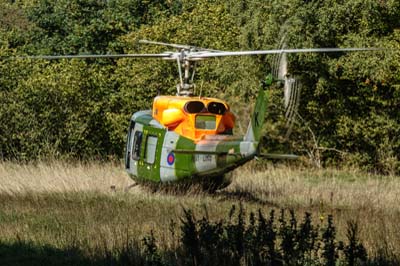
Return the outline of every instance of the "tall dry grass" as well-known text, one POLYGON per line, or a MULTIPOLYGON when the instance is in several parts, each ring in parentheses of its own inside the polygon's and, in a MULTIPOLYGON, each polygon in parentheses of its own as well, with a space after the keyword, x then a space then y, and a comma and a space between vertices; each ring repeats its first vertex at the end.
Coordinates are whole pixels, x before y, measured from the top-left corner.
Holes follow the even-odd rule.
POLYGON ((133 182, 124 171, 123 164, 115 163, 92 163, 52 161, 27 164, 21 164, 13 162, 0 162, 0 240, 13 241, 18 240, 31 241, 38 245, 48 244, 62 249, 73 243, 77 242, 88 252, 95 251, 98 247, 103 245, 109 248, 120 247, 124 245, 128 238, 141 239, 153 230, 156 236, 164 239, 163 244, 168 247, 173 244, 168 236, 171 220, 178 221, 182 214, 182 208, 192 208, 198 211, 203 211, 207 205, 211 216, 226 215, 223 211, 230 207, 231 202, 224 202, 218 206, 214 205, 215 200, 211 197, 204 197, 204 193, 193 193, 188 196, 184 193, 177 195, 162 193, 153 193, 151 189, 144 188, 139 186, 126 190, 133 182))
POLYGON ((282 207, 325 207, 347 209, 369 209, 377 211, 392 212, 396 212, 400 211, 400 180, 398 176, 386 176, 367 173, 354 169, 348 169, 342 170, 330 168, 325 169, 296 167, 269 164, 268 166, 257 167, 254 163, 238 169, 233 174, 233 182, 227 191, 252 195, 261 201, 263 201, 278 205, 282 207))
POLYGON ((325 223, 328 213, 333 215, 339 238, 344 239, 348 220, 356 220, 361 230, 360 236, 370 254, 384 253, 388 256, 400 256, 400 209, 399 205, 400 185, 400 177, 374 175, 351 169, 319 169, 268 164, 253 162, 233 171, 233 183, 225 189, 213 194, 198 191, 185 193, 163 192, 154 192, 141 186, 135 187, 125 193, 125 188, 133 183, 124 171, 122 163, 92 163, 54 161, 31 164, 21 164, 13 162, 0 162, 0 240, 12 242, 19 240, 32 241, 38 245, 49 245, 59 248, 64 248, 76 242, 86 253, 95 253, 99 245, 109 248, 122 247, 128 238, 141 239, 152 230, 156 238, 161 241, 161 247, 168 249, 176 244, 171 237, 171 220, 176 223, 172 228, 178 230, 183 208, 191 208, 197 216, 206 215, 215 220, 226 217, 232 205, 241 202, 247 212, 254 211, 260 208, 267 214, 271 208, 291 208, 301 217, 306 211, 311 213, 315 223, 325 223))
POLYGON ((109 192, 114 186, 116 190, 122 189, 133 183, 126 174, 123 167, 117 163, 95 163, 97 162, 86 163, 77 161, 72 163, 63 161, 56 161, 28 163, 20 163, 4 161, 0 163, 0 193, 15 193, 38 192, 71 192, 88 191, 109 192))
POLYGON ((372 254, 382 253, 386 256, 400 257, 400 198, 400 176, 388 176, 366 173, 356 169, 326 169, 295 167, 271 164, 260 166, 256 163, 252 163, 233 172, 233 183, 225 190, 225 194, 237 195, 276 208, 289 208, 301 213, 306 211, 312 213, 315 220, 325 221, 328 214, 333 214, 339 237, 344 238, 348 221, 357 221, 361 230, 361 237, 365 243, 367 250, 372 254))

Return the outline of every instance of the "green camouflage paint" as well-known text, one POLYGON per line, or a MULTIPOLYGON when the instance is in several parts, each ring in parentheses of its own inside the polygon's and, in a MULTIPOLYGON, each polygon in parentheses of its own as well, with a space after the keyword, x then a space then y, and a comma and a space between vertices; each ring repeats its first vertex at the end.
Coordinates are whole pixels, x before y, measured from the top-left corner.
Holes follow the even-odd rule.
POLYGON ((196 177, 213 176, 220 176, 254 158, 256 154, 266 113, 266 109, 267 93, 262 89, 260 89, 252 116, 246 134, 243 138, 237 138, 230 135, 213 135, 207 136, 202 140, 197 143, 172 131, 169 131, 152 118, 150 111, 142 111, 135 113, 132 117, 132 122, 135 126, 128 135, 127 154, 126 153, 127 167, 127 171, 134 180, 142 180, 154 182, 170 182, 189 179, 196 177), (133 159, 134 141, 128 138, 134 138, 134 131, 142 132, 142 141, 140 149, 140 158, 133 159))

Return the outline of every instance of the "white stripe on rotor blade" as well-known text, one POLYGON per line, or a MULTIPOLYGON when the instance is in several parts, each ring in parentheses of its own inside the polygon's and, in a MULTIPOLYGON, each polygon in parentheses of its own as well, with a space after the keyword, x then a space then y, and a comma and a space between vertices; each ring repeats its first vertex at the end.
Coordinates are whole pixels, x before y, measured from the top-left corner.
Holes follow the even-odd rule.
POLYGON ((384 50, 381 48, 308 48, 304 49, 288 49, 268 50, 264 50, 242 51, 220 52, 197 52, 191 53, 186 57, 190 60, 194 60, 198 59, 215 57, 234 56, 258 55, 276 54, 289 53, 318 53, 341 52, 346 52, 369 51, 377 51, 384 50))

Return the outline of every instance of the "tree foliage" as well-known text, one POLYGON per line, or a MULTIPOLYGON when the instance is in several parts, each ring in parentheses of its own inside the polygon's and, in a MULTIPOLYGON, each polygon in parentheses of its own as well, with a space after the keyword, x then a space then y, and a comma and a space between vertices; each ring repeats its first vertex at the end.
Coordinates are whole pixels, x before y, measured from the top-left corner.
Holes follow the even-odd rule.
MULTIPOLYGON (((192 0, 170 1, 166 0, 80 1, 66 1, 28 0, 12 1, 0 0, 0 56, 20 55, 155 52, 165 51, 166 47, 138 45, 137 40, 146 39, 175 43, 181 43, 222 50, 271 49, 279 47, 284 42, 289 48, 322 47, 383 47, 389 50, 373 52, 289 55, 289 71, 301 79, 302 91, 298 122, 289 145, 279 135, 278 111, 281 107, 281 90, 272 90, 266 127, 266 144, 268 149, 275 149, 287 145, 296 152, 307 154, 324 162, 349 163, 389 173, 400 172, 400 21, 400 3, 395 0, 378 1, 344 0, 321 1, 317 0, 249 1, 192 0)), ((150 108, 153 97, 159 93, 172 94, 178 81, 176 65, 155 60, 63 60, 55 61, 2 59, 0 64, 0 153, 3 158, 32 159, 44 156, 68 156, 89 158, 95 156, 122 156, 127 125, 131 112, 150 108)), ((241 127, 245 129, 249 104, 256 94, 260 80, 274 67, 272 56, 258 56, 220 59, 203 62, 197 69, 197 93, 226 98, 238 115, 241 127)))

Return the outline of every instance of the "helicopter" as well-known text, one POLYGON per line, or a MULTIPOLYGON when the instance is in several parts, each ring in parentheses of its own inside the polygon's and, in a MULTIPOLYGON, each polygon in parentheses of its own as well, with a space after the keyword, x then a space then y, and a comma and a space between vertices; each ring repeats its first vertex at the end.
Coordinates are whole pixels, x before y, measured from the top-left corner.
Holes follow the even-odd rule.
POLYGON ((298 103, 298 95, 294 80, 287 75, 286 54, 291 53, 326 52, 343 52, 373 50, 376 48, 331 48, 267 50, 230 52, 213 50, 192 46, 172 44, 144 40, 140 43, 168 46, 178 49, 175 53, 156 54, 152 55, 167 60, 173 60, 177 62, 180 82, 177 86, 177 96, 157 96, 153 102, 152 110, 138 112, 132 115, 128 132, 125 159, 125 168, 129 175, 135 180, 166 183, 197 180, 210 182, 215 187, 220 188, 230 183, 223 175, 257 157, 262 157, 276 159, 295 159, 299 157, 292 154, 260 154, 259 146, 267 108, 268 90, 275 80, 272 74, 268 75, 260 87, 251 118, 245 135, 240 137, 234 136, 232 131, 235 123, 235 117, 227 103, 220 99, 195 96, 193 90, 194 86, 193 81, 196 65, 199 61, 218 57, 233 56, 243 56, 267 54, 278 54, 280 59, 278 74, 279 80, 283 81, 285 89, 285 104, 290 114, 294 114, 298 103))
POLYGON ((127 54, 81 55, 29 56, 23 57, 32 59, 113 58, 152 58, 173 61, 177 63, 180 81, 177 87, 177 94, 160 96, 154 98, 152 109, 135 112, 131 117, 127 137, 125 153, 125 169, 129 176, 137 183, 145 183, 162 184, 192 182, 211 182, 213 188, 221 188, 230 183, 225 178, 226 174, 256 157, 263 157, 277 159, 295 159, 299 156, 291 154, 261 154, 259 147, 267 108, 268 90, 275 81, 283 81, 285 90, 285 103, 288 107, 288 113, 293 114, 298 105, 298 92, 294 92, 296 87, 295 82, 287 75, 286 54, 297 53, 326 53, 367 51, 378 50, 378 48, 323 48, 289 49, 283 48, 274 50, 224 51, 202 48, 194 46, 142 40, 139 43, 167 46, 177 51, 151 54, 127 54), (234 136, 235 116, 227 102, 216 98, 198 96, 194 94, 194 77, 197 64, 202 61, 221 57, 242 56, 252 56, 255 55, 278 55, 281 61, 277 80, 270 73, 260 87, 246 132, 244 136, 234 136))

